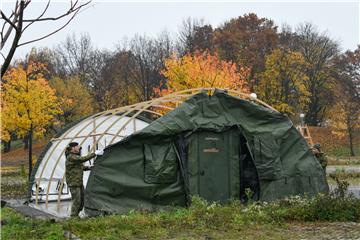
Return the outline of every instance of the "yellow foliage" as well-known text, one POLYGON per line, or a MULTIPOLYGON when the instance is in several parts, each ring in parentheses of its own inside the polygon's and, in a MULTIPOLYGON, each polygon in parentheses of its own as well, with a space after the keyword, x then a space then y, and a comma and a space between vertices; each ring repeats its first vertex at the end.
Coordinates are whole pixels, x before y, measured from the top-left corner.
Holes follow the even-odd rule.
POLYGON ((22 137, 26 135, 30 129, 32 123, 34 137, 38 137, 44 134, 46 130, 45 127, 51 124, 57 114, 61 113, 55 92, 55 90, 50 87, 46 79, 43 78, 43 73, 45 69, 44 65, 30 62, 25 70, 23 66, 20 66, 10 69, 3 78, 1 97, 2 101, 1 121, 2 125, 1 128, 2 134, 1 139, 6 141, 9 140, 11 132, 16 132, 17 136, 22 137))
POLYGON ((87 115, 91 114, 93 111, 93 102, 90 94, 86 87, 81 82, 79 78, 75 77, 68 79, 62 79, 57 77, 50 80, 50 85, 56 90, 56 94, 59 100, 61 109, 63 113, 63 118, 62 120, 66 123, 71 122, 80 118, 87 115))
POLYGON ((360 129, 360 111, 359 102, 355 102, 344 94, 343 96, 339 96, 336 103, 332 108, 329 113, 330 123, 332 133, 340 137, 344 137, 348 135, 350 130, 352 132, 360 129))
POLYGON ((297 52, 287 51, 276 49, 271 54, 266 57, 265 70, 258 75, 260 82, 255 88, 258 95, 261 99, 271 105, 279 111, 288 114, 294 114, 296 106, 299 111, 305 111, 309 98, 310 94, 307 90, 306 83, 309 79, 304 72, 304 67, 306 64, 301 54, 297 52))
POLYGON ((216 55, 212 55, 208 52, 197 52, 193 55, 187 54, 181 58, 173 57, 165 61, 166 68, 161 72, 168 80, 166 85, 167 89, 160 90, 160 88, 154 90, 160 95, 165 95, 168 93, 183 90, 194 88, 209 87, 215 87, 225 89, 239 90, 245 92, 249 92, 246 82, 250 72, 248 68, 243 68, 237 70, 236 65, 219 59, 216 55))

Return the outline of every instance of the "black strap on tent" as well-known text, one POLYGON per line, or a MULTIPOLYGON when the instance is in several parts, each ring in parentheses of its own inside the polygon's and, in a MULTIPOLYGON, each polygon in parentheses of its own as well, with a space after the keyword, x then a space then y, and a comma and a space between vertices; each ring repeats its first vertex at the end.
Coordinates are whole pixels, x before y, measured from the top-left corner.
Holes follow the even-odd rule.
POLYGON ((180 135, 176 141, 175 142, 175 150, 179 163, 181 175, 183 179, 185 196, 186 198, 186 205, 189 206, 191 205, 191 199, 189 185, 189 177, 187 169, 187 146, 188 144, 185 137, 181 135, 180 135))

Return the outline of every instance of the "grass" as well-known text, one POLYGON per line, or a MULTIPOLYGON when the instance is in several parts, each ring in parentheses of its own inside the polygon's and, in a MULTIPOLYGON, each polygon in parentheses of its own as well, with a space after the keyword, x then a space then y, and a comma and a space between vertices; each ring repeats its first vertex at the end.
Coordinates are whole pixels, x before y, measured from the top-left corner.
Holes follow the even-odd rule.
POLYGON ((180 212, 162 213, 139 213, 135 212, 125 215, 100 217, 86 220, 74 219, 62 222, 54 223, 48 221, 27 219, 10 209, 4 208, 1 215, 2 227, 1 239, 66 239, 64 232, 70 231, 74 234, 82 239, 167 239, 171 238, 178 239, 238 239, 240 235, 244 239, 288 239, 282 234, 286 227, 277 226, 275 230, 271 224, 253 224, 245 228, 243 225, 239 225, 234 228, 229 226, 224 226, 219 231, 218 226, 204 226, 203 223, 198 224, 193 221, 190 230, 187 223, 185 229, 183 222, 175 223, 174 220, 189 221, 180 212))
MULTIPOLYGON (((314 143, 321 143, 323 151, 329 156, 341 158, 347 158, 350 156, 349 141, 347 136, 343 136, 341 137, 337 135, 333 134, 331 128, 321 127, 310 127, 310 132, 314 143)), ((354 137, 353 141, 354 145, 354 151, 356 156, 360 156, 360 131, 358 131, 353 133, 354 137)))
POLYGON ((360 185, 360 172, 347 172, 343 166, 339 166, 334 173, 327 174, 327 176, 328 184, 333 185, 337 185, 335 178, 338 178, 339 180, 347 182, 350 185, 360 185))
MULTIPOLYGON (((340 179, 349 183, 349 185, 360 185, 360 177, 347 177, 345 178, 340 178, 340 179)), ((328 184, 331 185, 336 185, 336 181, 333 178, 329 177, 328 178, 328 184)))
POLYGON ((333 157, 328 157, 328 165, 360 165, 360 157, 358 156, 356 157, 349 157, 345 158, 333 157))
MULTIPOLYGON (((319 195, 313 198, 305 199, 296 196, 283 200, 271 203, 251 203, 245 206, 238 201, 233 201, 225 205, 221 205, 214 203, 209 203, 197 197, 193 198, 192 207, 186 208, 174 207, 167 211, 153 212, 135 211, 122 215, 112 215, 82 220, 75 218, 61 222, 53 223, 46 221, 27 219, 7 208, 2 209, 1 222, 6 223, 2 227, 2 239, 64 239, 64 233, 69 231, 82 239, 194 239, 236 239, 240 237, 244 239, 276 239, 303 238, 303 231, 292 232, 294 226, 304 225, 309 226, 309 221, 316 225, 328 222, 345 222, 349 221, 360 222, 360 199, 345 197, 319 195)), ((359 224, 353 234, 360 234, 359 224)))
MULTIPOLYGON (((345 197, 320 195, 314 198, 306 199, 295 197, 271 203, 251 203, 245 206, 238 201, 233 201, 226 205, 221 205, 207 202, 195 196, 191 208, 172 207, 169 211, 154 212, 134 211, 124 215, 112 215, 86 219, 72 219, 55 223, 49 221, 28 219, 8 208, 3 208, 1 215, 1 239, 66 239, 64 232, 70 232, 83 239, 188 239, 239 239, 240 235, 242 239, 300 239, 314 237, 314 231, 320 234, 318 238, 322 238, 324 234, 332 233, 337 234, 342 231, 340 227, 332 227, 325 231, 331 222, 360 222, 360 199, 345 197), (316 230, 307 230, 317 226, 316 230)), ((27 188, 27 179, 19 172, 10 171, 2 175, 2 196, 8 198, 25 196, 27 188)), ((346 223, 354 233, 350 238, 360 235, 360 225, 353 226, 346 223)), ((339 170, 336 176, 344 180, 352 178, 339 170)))
POLYGON ((63 235, 64 235, 62 226, 59 224, 54 224, 49 221, 41 220, 35 220, 23 217, 23 216, 11 209, 7 208, 1 208, 1 239, 46 239, 51 240, 64 239, 63 235))
POLYGON ((23 167, 14 169, 11 167, 4 168, 2 168, 1 171, 1 195, 2 199, 3 199, 25 198, 27 196, 28 184, 28 171, 23 167))
MULTIPOLYGON (((24 144, 22 139, 17 139, 19 140, 15 140, 11 142, 11 149, 15 149, 23 147, 24 144)), ((3 152, 4 146, 2 143, 0 146, 1 152, 2 150, 3 152)))
POLYGON ((1 184, 1 193, 2 199, 13 199, 26 198, 27 194, 28 187, 28 183, 27 179, 20 179, 17 177, 9 178, 11 177, 4 179, 2 179, 1 184))
MULTIPOLYGON (((334 146, 329 147, 326 149, 324 149, 327 155, 340 158, 349 157, 350 155, 350 151, 348 146, 346 145, 336 145, 334 146)), ((356 155, 359 156, 360 152, 360 146, 358 145, 356 145, 354 150, 356 155)))

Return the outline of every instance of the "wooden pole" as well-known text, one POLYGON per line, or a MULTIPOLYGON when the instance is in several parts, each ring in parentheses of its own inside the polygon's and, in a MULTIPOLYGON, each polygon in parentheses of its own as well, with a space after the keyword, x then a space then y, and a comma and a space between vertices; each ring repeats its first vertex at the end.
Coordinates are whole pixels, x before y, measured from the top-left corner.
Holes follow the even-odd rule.
POLYGON ((29 145, 28 148, 28 152, 29 168, 29 174, 28 172, 29 182, 30 180, 32 169, 32 140, 33 130, 33 126, 31 122, 29 133, 28 136, 29 145))

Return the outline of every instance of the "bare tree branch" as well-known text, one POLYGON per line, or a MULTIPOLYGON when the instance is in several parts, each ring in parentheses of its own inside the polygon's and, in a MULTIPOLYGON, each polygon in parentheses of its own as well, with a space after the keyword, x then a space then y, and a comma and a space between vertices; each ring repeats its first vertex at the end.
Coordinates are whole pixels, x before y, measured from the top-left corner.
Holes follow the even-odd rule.
POLYGON ((1 55, 4 59, 5 61, 6 57, 0 52, 1 55))
POLYGON ((19 20, 18 24, 14 29, 16 30, 13 42, 8 54, 7 55, 3 64, 1 68, 1 79, 5 74, 5 73, 8 68, 15 53, 17 46, 18 43, 21 37, 22 26, 22 22, 24 9, 26 7, 25 2, 26 1, 21 1, 19 7, 19 13, 18 11, 19 17, 18 15, 19 20))
POLYGON ((14 24, 16 23, 14 23, 8 18, 7 18, 3 12, 4 11, 0 11, 1 17, 3 19, 15 29, 17 29, 17 26, 14 24))
POLYGON ((40 14, 38 18, 31 22, 26 26, 24 28, 22 31, 22 33, 31 25, 38 20, 45 14, 47 10, 50 5, 50 0, 49 0, 45 8, 41 14, 40 14))
POLYGON ((81 8, 89 4, 92 1, 85 2, 87 3, 82 4, 75 8, 74 8, 78 2, 77 0, 73 5, 71 5, 70 9, 65 13, 59 16, 55 17, 41 18, 41 16, 35 19, 24 19, 23 22, 30 22, 51 21, 55 21, 65 17, 68 16, 73 13, 77 13, 81 8))
POLYGON ((3 64, 1 68, 1 77, 3 76, 8 68, 16 50, 18 47, 38 41, 46 38, 58 32, 67 26, 83 8, 85 6, 89 4, 91 0, 80 4, 79 0, 74 1, 70 1, 70 7, 65 13, 60 15, 56 17, 50 17, 42 18, 48 10, 50 5, 51 0, 48 1, 45 7, 41 13, 37 18, 31 19, 24 19, 24 10, 31 2, 31 0, 22 0, 16 2, 15 9, 8 18, 1 10, 0 12, 1 18, 5 20, 5 22, 2 27, 2 30, 0 35, 1 39, 1 49, 4 47, 13 29, 15 29, 15 35, 12 41, 12 44, 3 64), (23 43, 19 43, 23 32, 27 29, 33 24, 37 22, 54 21, 67 17, 68 15, 69 17, 68 21, 60 27, 46 35, 23 43), (4 36, 4 31, 6 27, 6 23, 10 25, 4 36), (29 23, 24 27, 24 23, 29 23))
POLYGON ((14 11, 12 11, 11 16, 10 14, 9 19, 11 19, 17 11, 19 6, 18 1, 18 0, 16 2, 14 11))
MULTIPOLYGON (((5 36, 3 35, 5 27, 7 23, 8 22, 5 22, 2 27, 1 36, 1 44, 0 49, 2 49, 4 47, 5 43, 10 35, 12 31, 13 27, 12 25, 9 26, 6 32, 5 36)), ((16 2, 15 9, 12 13, 8 19, 11 19, 13 16, 13 21, 11 22, 15 24, 17 20, 19 15, 18 11, 19 9, 19 5, 17 0, 16 2)), ((2 11, 1 14, 4 14, 2 11)))
POLYGON ((28 44, 38 41, 39 41, 48 37, 58 32, 67 26, 74 18, 77 14, 80 9, 78 9, 65 24, 56 30, 42 37, 32 40, 19 44, 16 46, 18 47, 28 44))

